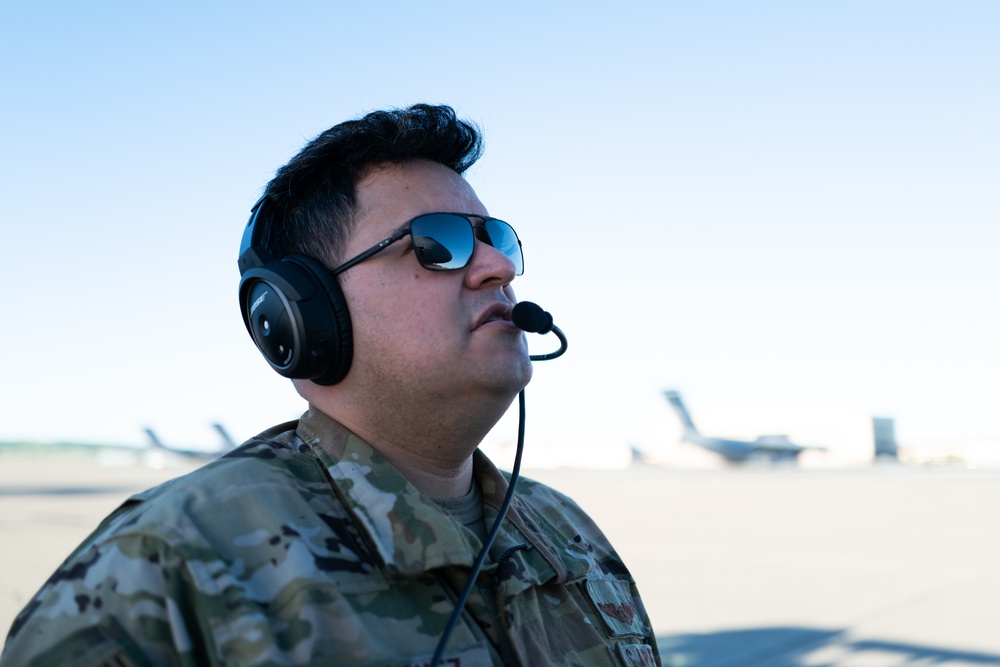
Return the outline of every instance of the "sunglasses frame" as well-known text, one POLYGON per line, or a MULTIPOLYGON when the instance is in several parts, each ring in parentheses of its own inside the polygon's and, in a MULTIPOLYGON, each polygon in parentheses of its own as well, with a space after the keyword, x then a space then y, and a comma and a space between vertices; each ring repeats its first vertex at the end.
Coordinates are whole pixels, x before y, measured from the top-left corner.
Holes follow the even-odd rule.
POLYGON ((500 219, 477 214, 453 212, 431 212, 414 217, 401 229, 385 239, 341 264, 331 271, 332 275, 337 275, 358 264, 370 258, 405 236, 412 235, 412 228, 413 222, 425 217, 437 215, 445 215, 454 216, 465 219, 470 224, 470 231, 473 236, 473 249, 465 263, 461 266, 452 268, 437 268, 421 263, 422 268, 432 271, 450 271, 463 269, 470 263, 474 254, 476 241, 488 242, 477 237, 476 228, 484 228, 487 222, 496 221, 507 226, 517 241, 521 267, 515 275, 522 275, 524 262, 522 245, 519 237, 513 227, 505 221, 500 219), (481 221, 478 225, 469 218, 475 218, 481 221))

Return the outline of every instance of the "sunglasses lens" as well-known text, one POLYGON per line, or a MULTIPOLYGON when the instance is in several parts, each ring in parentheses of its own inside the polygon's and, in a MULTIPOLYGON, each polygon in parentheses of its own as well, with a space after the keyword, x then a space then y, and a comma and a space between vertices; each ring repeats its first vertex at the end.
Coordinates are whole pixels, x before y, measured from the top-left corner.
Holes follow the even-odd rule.
POLYGON ((451 270, 463 268, 472 256, 475 241, 470 223, 467 219, 451 214, 430 214, 413 219, 410 226, 414 248, 418 260, 423 267, 434 270, 451 270))
POLYGON ((472 257, 477 236, 501 252, 513 262, 517 275, 523 274, 523 258, 520 243, 515 231, 508 223, 493 219, 487 220, 482 227, 474 230, 469 220, 459 215, 444 213, 423 215, 411 221, 410 227, 416 256, 423 267, 434 270, 452 270, 464 268, 472 257))
POLYGON ((523 275, 523 256, 520 242, 514 229, 507 223, 500 220, 492 219, 486 221, 484 226, 489 238, 490 244, 506 256, 513 262, 517 275, 523 275))

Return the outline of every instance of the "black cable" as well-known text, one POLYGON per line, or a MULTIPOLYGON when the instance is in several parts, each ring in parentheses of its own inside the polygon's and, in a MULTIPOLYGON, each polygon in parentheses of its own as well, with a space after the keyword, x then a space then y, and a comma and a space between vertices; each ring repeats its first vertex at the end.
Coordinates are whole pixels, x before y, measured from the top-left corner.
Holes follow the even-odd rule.
POLYGON ((530 361, 541 361, 554 359, 565 353, 568 347, 568 343, 566 338, 562 331, 555 325, 551 325, 550 331, 556 335, 560 342, 560 347, 557 351, 545 354, 530 355, 530 361))
POLYGON ((524 442, 525 422, 525 393, 523 389, 519 393, 519 417, 518 438, 515 458, 510 477, 508 490, 498 511, 498 515, 471 570, 468 580, 457 601, 453 612, 438 643, 430 663, 430 667, 437 667, 439 660, 465 606, 469 596, 490 549, 494 542, 511 503, 515 487, 519 474, 524 442))

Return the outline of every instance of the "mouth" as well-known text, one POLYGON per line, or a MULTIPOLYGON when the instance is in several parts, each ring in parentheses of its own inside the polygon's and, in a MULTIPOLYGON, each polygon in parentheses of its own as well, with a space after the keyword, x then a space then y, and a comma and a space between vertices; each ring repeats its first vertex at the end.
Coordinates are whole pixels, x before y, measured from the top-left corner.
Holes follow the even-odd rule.
POLYGON ((500 322, 508 324, 512 326, 511 319, 511 315, 512 305, 505 302, 494 302, 479 315, 471 329, 475 330, 487 324, 494 322, 500 322))

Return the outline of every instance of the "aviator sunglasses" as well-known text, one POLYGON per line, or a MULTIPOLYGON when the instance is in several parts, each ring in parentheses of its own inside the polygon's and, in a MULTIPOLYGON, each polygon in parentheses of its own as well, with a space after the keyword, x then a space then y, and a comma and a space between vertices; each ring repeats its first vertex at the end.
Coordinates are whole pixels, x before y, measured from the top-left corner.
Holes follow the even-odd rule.
POLYGON ((477 240, 492 246, 511 260, 518 276, 523 274, 523 257, 520 241, 514 229, 507 223, 501 220, 475 214, 459 213, 430 213, 414 217, 406 227, 333 269, 332 274, 338 274, 371 257, 406 235, 412 235, 413 250, 421 266, 429 270, 446 271, 462 269, 471 261, 477 240))

